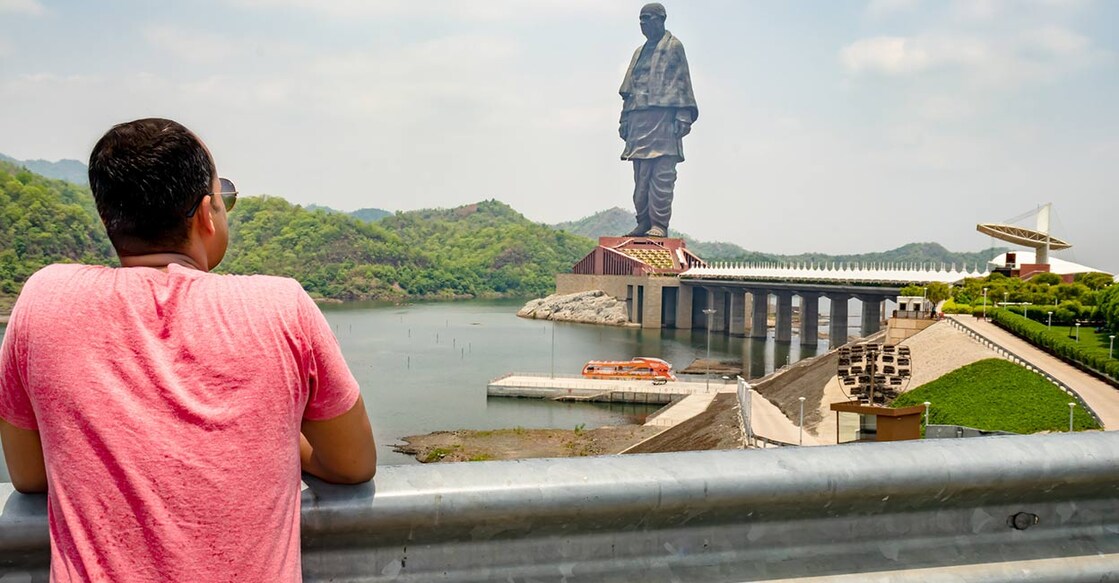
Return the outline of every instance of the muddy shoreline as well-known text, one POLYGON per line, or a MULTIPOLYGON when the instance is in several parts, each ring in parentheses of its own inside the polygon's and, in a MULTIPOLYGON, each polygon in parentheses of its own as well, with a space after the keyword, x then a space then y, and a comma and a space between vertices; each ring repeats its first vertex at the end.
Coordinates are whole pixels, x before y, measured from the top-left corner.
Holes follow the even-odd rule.
POLYGON ((578 457, 619 453, 661 432, 663 428, 634 425, 622 425, 588 429, 579 426, 571 430, 511 428, 513 429, 439 431, 427 434, 403 437, 402 442, 393 446, 395 451, 413 456, 422 463, 500 460, 553 457, 578 457))

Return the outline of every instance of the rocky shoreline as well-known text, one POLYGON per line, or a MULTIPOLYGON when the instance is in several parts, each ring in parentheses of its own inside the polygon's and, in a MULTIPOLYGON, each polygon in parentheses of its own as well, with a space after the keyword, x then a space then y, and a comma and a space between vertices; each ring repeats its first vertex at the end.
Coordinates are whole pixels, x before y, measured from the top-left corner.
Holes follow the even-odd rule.
POLYGON ((555 294, 539 299, 531 300, 517 312, 517 316, 524 318, 618 326, 637 326, 629 322, 625 302, 616 299, 600 290, 593 290, 562 295, 555 294))

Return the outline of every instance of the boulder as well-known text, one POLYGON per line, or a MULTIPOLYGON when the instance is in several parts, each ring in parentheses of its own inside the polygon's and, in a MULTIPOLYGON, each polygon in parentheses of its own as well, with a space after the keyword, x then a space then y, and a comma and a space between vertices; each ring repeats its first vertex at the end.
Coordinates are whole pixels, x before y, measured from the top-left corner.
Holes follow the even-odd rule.
POLYGON ((518 311, 517 315, 525 318, 624 326, 629 324, 625 302, 615 299, 599 289, 562 295, 554 294, 544 298, 529 301, 518 311))

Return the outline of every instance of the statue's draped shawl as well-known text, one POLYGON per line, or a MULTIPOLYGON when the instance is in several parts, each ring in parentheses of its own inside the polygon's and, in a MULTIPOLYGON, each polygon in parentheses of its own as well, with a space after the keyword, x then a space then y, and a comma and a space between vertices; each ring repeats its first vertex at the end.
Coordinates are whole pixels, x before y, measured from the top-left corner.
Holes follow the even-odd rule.
POLYGON ((633 98, 633 72, 641 54, 642 47, 638 47, 633 56, 619 91, 624 101, 623 111, 649 107, 666 107, 691 110, 693 123, 698 117, 698 111, 690 79, 690 73, 682 43, 666 30, 653 52, 651 60, 647 103, 637 104, 633 98))

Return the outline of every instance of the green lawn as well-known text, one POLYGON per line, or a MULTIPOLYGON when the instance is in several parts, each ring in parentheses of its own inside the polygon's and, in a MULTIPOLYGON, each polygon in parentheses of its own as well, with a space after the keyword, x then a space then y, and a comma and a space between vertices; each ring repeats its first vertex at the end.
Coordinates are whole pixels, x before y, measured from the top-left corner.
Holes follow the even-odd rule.
MULTIPOLYGON (((1022 367, 1001 359, 986 359, 961 368, 922 386, 902 394, 893 403, 893 407, 919 405, 926 401, 930 401, 930 424, 958 425, 987 430, 998 430, 1025 434, 1043 431, 1068 431, 1068 403, 1075 400, 1041 376, 1022 367)), ((1074 426, 1076 430, 1099 429, 1100 425, 1078 404, 1074 411, 1074 426)))
MULTIPOLYGON (((1079 332, 1079 344, 1085 349, 1098 354, 1103 357, 1107 357, 1109 348, 1109 332, 1096 332, 1093 326, 1081 325, 1079 332)), ((1061 337, 1075 340, 1077 336, 1076 326, 1058 326, 1054 325, 1048 332, 1061 337)), ((1119 356, 1119 345, 1118 343, 1112 356, 1119 356)), ((1116 342, 1119 343, 1119 337, 1116 342)))

